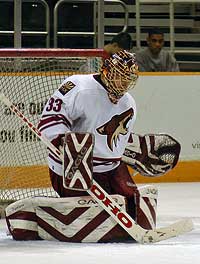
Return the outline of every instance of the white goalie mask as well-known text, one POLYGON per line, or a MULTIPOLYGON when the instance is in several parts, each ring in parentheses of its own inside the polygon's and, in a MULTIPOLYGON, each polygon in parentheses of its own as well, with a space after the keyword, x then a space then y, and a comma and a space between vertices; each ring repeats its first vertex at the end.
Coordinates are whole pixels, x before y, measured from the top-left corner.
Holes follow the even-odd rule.
POLYGON ((112 55, 107 60, 106 58, 102 66, 101 71, 103 78, 104 81, 107 87, 108 95, 112 103, 117 103, 118 101, 126 92, 134 87, 136 83, 138 76, 138 66, 136 62, 135 54, 129 52, 125 50, 116 53, 112 55))

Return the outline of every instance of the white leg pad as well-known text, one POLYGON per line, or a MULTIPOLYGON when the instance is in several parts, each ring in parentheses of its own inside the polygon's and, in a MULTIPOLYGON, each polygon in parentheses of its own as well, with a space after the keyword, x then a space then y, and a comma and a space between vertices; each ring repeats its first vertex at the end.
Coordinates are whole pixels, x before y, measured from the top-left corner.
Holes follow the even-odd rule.
POLYGON ((26 199, 20 200, 15 202, 11 204, 6 208, 5 212, 8 228, 10 232, 14 239, 19 240, 33 240, 40 239, 38 235, 38 228, 37 217, 35 212, 35 208, 34 199, 32 198, 28 198, 26 199))
MULTIPOLYGON (((29 240, 33 235, 33 239, 56 240, 68 242, 104 242, 116 240, 119 238, 127 239, 127 234, 90 196, 82 196, 84 197, 61 198, 47 198, 43 197, 39 198, 33 198, 25 199, 9 205, 6 209, 6 216, 9 229, 14 239, 21 240, 29 240)), ((118 195, 111 195, 125 210, 125 197, 118 195)))

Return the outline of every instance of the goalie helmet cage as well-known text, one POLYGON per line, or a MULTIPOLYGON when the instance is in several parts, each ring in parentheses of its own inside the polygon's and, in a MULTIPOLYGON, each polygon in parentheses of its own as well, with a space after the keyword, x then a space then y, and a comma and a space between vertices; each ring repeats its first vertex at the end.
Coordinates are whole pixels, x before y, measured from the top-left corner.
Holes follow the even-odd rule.
MULTIPOLYGON (((33 124, 37 125, 44 106, 47 100, 66 77, 75 74, 84 74, 98 72, 103 58, 105 58, 105 51, 98 49, 0 49, 0 92, 3 92, 33 124)), ((49 196, 53 197, 58 196, 51 187, 48 173, 46 148, 30 130, 11 112, 9 108, 0 103, 0 199, 0 204, 6 204, 12 201, 35 196, 49 196)))

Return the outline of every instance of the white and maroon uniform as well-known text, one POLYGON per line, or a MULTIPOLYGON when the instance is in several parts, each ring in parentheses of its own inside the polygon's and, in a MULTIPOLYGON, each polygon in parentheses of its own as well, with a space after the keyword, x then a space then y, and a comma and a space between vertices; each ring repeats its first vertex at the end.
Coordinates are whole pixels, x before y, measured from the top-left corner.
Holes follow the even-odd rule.
MULTIPOLYGON (((93 153, 93 177, 109 194, 120 194, 128 198, 133 201, 133 198, 136 188, 125 164, 121 162, 121 158, 127 144, 129 136, 136 118, 136 107, 134 99, 127 93, 121 98, 117 104, 113 104, 108 97, 106 89, 101 81, 99 74, 93 75, 75 75, 66 79, 48 101, 43 111, 41 119, 38 126, 39 130, 58 148, 62 143, 61 137, 68 131, 79 132, 88 132, 93 133, 95 137, 95 141, 93 153)), ((85 192, 70 190, 63 187, 62 176, 62 162, 50 151, 48 159, 50 171, 50 176, 53 187, 61 197, 81 196, 86 194, 85 192)))
MULTIPOLYGON (((143 195, 141 196, 139 191, 134 183, 126 165, 121 160, 136 118, 136 107, 134 99, 127 93, 115 104, 111 102, 108 96, 106 88, 101 81, 100 75, 75 75, 66 79, 48 101, 43 111, 38 127, 42 134, 46 136, 56 147, 60 147, 65 133, 70 131, 75 132, 89 132, 94 134, 95 140, 93 155, 93 177, 107 193, 121 195, 123 200, 122 204, 128 212, 136 221, 136 223, 147 229, 152 229, 155 225, 155 216, 156 198, 143 195)), ((108 242, 128 239, 129 235, 100 207, 94 206, 94 210, 90 205, 81 207, 74 204, 77 195, 77 201, 87 194, 86 192, 70 190, 63 187, 62 167, 62 163, 50 150, 48 159, 51 182, 54 189, 61 197, 68 197, 66 201, 64 198, 45 199, 27 200, 13 206, 7 211, 6 216, 9 229, 14 239, 19 240, 46 239, 50 240, 55 239, 68 242, 108 242), (73 206, 69 205, 69 201, 73 201, 73 206)), ((83 201, 91 201, 90 197, 86 196, 83 201)))
MULTIPOLYGON (((53 139, 57 138, 59 134, 64 134, 68 131, 79 132, 89 132, 94 134, 95 138, 95 142, 93 154, 94 156, 94 172, 103 172, 112 170, 119 165, 119 162, 124 151, 136 117, 136 107, 134 99, 127 93, 121 98, 117 104, 113 104, 108 98, 106 89, 94 78, 100 77, 97 75, 75 75, 66 79, 59 88, 48 101, 45 107, 38 127, 43 134, 52 141, 53 139)), ((49 163, 49 167, 58 174, 62 176, 62 164, 51 152, 48 159, 49 163)))

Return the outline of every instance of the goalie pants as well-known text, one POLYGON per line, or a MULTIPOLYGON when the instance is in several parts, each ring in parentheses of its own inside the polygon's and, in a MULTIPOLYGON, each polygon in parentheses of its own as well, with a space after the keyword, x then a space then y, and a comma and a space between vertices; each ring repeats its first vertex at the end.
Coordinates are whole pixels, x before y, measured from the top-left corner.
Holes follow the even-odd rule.
MULTIPOLYGON (((123 196, 126 197, 127 201, 127 205, 128 213, 134 218, 135 218, 135 214, 134 197, 138 192, 137 186, 135 184, 131 176, 125 163, 121 162, 119 166, 115 169, 114 170, 100 173, 93 173, 93 177, 96 182, 109 194, 118 194, 123 196)), ((63 186, 63 180, 62 176, 58 175, 50 169, 49 168, 51 182, 54 189, 59 195, 61 197, 75 197, 84 196, 88 195, 87 192, 81 191, 77 191, 66 189, 63 186)))

